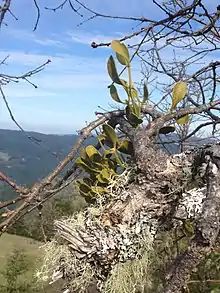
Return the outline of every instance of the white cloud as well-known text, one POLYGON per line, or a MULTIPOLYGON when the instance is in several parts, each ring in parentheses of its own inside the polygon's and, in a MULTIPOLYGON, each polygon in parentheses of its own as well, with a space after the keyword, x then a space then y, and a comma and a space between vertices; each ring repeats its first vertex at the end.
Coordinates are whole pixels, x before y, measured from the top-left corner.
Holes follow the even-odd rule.
MULTIPOLYGON (((104 87, 109 84, 110 80, 107 71, 106 58, 97 57, 84 57, 76 55, 64 55, 66 54, 50 56, 39 54, 32 53, 26 54, 24 52, 14 51, 9 52, 10 57, 7 61, 8 66, 4 67, 6 74, 21 74, 42 64, 49 58, 51 59, 51 63, 45 67, 43 71, 31 77, 31 80, 41 88, 48 89, 52 92, 61 89, 71 89, 76 88, 87 89, 104 87)), ((133 63, 133 73, 136 80, 139 79, 140 74, 138 74, 139 70, 139 64, 136 62, 133 63)), ((0 51, 0 59, 2 59, 9 53, 5 51, 0 51)))
MULTIPOLYGON (((39 87, 36 89, 26 82, 12 83, 4 87, 4 91, 15 116, 19 123, 27 129, 32 129, 38 131, 43 131, 48 128, 48 132, 66 132, 71 132, 70 129, 79 129, 84 125, 84 121, 92 121, 95 117, 93 113, 97 110, 98 105, 108 108, 108 103, 112 102, 107 87, 110 82, 106 66, 106 58, 96 57, 85 57, 74 55, 59 54, 50 57, 52 61, 43 71, 31 77, 30 80, 39 87)), ((4 58, 8 52, 11 56, 7 61, 8 65, 3 67, 13 74, 23 73, 45 62, 49 56, 46 55, 33 53, 25 54, 24 52, 16 51, 7 52, 5 51, 0 51, 0 58, 4 58)), ((2 104, 0 118, 1 127, 14 124, 10 120, 9 114, 1 99, 2 104)), ((138 64, 134 62, 134 77, 138 78, 138 64)))
POLYGON ((13 38, 14 39, 26 41, 31 41, 44 46, 48 46, 65 47, 66 45, 59 39, 61 38, 55 38, 55 36, 52 38, 51 38, 40 36, 36 33, 38 32, 30 32, 25 30, 8 27, 8 28, 4 30, 5 35, 13 38))

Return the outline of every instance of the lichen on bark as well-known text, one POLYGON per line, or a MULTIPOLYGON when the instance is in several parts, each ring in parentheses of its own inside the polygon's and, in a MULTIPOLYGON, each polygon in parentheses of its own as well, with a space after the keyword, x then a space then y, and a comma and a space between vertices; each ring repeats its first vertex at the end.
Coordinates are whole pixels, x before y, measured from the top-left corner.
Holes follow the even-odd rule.
POLYGON ((112 273, 118 264, 134 260, 141 259, 146 251, 146 247, 154 248, 155 238, 161 230, 180 225, 181 221, 191 219, 195 221, 195 232, 189 243, 185 252, 180 255, 169 265, 163 286, 158 287, 159 292, 167 293, 180 291, 193 269, 210 251, 218 235, 219 223, 219 205, 220 201, 219 184, 218 154, 220 154, 220 148, 219 144, 189 151, 178 155, 169 156, 156 148, 155 144, 143 138, 144 131, 136 139, 135 152, 136 168, 134 177, 123 186, 117 189, 117 194, 110 199, 108 197, 100 203, 88 208, 77 219, 60 220, 55 222, 56 232, 56 245, 66 247, 72 256, 74 268, 64 263, 60 265, 58 258, 54 270, 62 271, 62 276, 65 280, 66 288, 77 289, 73 280, 82 277, 86 269, 89 282, 94 279, 98 282, 100 290, 104 290, 105 284, 109 282, 112 273), (201 179, 197 183, 196 178, 201 179))

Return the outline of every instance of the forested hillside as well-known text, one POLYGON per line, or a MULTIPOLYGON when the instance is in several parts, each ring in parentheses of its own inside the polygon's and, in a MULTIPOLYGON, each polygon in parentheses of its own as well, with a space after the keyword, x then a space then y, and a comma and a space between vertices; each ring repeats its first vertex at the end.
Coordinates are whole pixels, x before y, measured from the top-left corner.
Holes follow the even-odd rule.
MULTIPOLYGON (((1 171, 14 179, 18 184, 32 184, 43 177, 57 165, 59 161, 63 159, 70 151, 78 136, 76 135, 49 135, 32 132, 26 133, 34 139, 30 139, 21 132, 12 130, 4 130, 0 129, 0 167, 1 171)), ((92 143, 96 140, 92 138, 85 143, 92 143)))
MULTIPOLYGON (((0 170, 15 181, 20 184, 30 185, 46 176, 70 151, 78 137, 77 135, 49 135, 33 132, 28 132, 27 135, 31 138, 29 138, 20 131, 0 129, 0 170)), ((172 154, 179 152, 178 137, 172 133, 168 135, 161 135, 158 140, 158 144, 167 152, 172 154)), ((2 200, 11 198, 14 194, 14 191, 8 186, 0 182, 0 199, 2 200)), ((189 146, 207 143, 211 140, 209 139, 202 140, 196 137, 190 140, 189 146)), ((86 141, 85 145, 91 144, 95 144, 97 141, 95 137, 92 137, 86 141)))

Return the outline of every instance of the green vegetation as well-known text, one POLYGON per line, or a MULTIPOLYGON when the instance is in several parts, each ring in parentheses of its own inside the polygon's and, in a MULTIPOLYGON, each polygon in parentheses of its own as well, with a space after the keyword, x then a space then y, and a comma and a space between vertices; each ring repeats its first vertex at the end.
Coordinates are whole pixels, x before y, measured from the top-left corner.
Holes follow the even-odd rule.
POLYGON ((47 240, 50 240, 54 233, 54 221, 63 217, 67 217, 72 215, 86 206, 86 202, 79 194, 74 185, 70 185, 62 190, 54 197, 50 199, 45 203, 40 211, 42 216, 39 215, 39 211, 36 209, 26 215, 18 221, 10 228, 8 232, 12 234, 15 234, 31 238, 40 241, 45 241, 45 235, 47 240))
MULTIPOLYGON (((31 132, 26 133, 31 137, 34 137, 34 141, 29 139, 20 131, 6 130, 0 129, 0 170, 18 183, 21 184, 29 185, 34 183, 48 174, 58 163, 62 159, 68 154, 78 137, 77 135, 49 135, 31 132)), ((89 138, 87 143, 93 144, 95 140, 94 138, 89 138)), ((0 191, 1 189, 1 182, 0 184, 0 191)))
POLYGON ((0 293, 53 293, 60 292, 60 287, 58 283, 54 286, 50 285, 43 286, 36 281, 35 275, 36 269, 39 267, 42 255, 40 247, 42 243, 23 237, 15 235, 4 234, 0 239, 0 282, 1 286, 0 289, 0 293))
POLYGON ((39 256, 39 247, 41 243, 32 239, 27 238, 15 235, 5 234, 4 233, 0 238, 0 269, 2 270, 3 268, 6 264, 8 255, 15 249, 19 249, 24 250, 27 252, 28 258, 31 262, 32 260, 34 263, 39 256))
POLYGON ((26 285, 32 278, 35 270, 39 264, 40 260, 40 251, 39 246, 42 244, 31 239, 30 239, 15 235, 3 234, 0 240, 0 274, 1 292, 26 292, 22 291, 26 285), (14 289, 17 288, 17 291, 14 289))
MULTIPOLYGON (((81 157, 77 158, 76 164, 84 170, 89 175, 78 182, 80 194, 89 202, 109 193, 108 187, 116 181, 121 172, 124 171, 127 166, 124 156, 133 155, 134 153, 132 142, 126 138, 119 139, 115 130, 112 126, 107 123, 102 125, 102 131, 98 134, 99 147, 97 150, 92 144, 81 150, 81 157)), ((116 55, 118 62, 126 68, 128 75, 128 82, 119 76, 114 57, 111 55, 108 60, 107 65, 108 73, 113 83, 109 88, 112 99, 120 104, 124 104, 127 122, 134 128, 137 128, 143 121, 142 107, 146 106, 148 102, 148 89, 145 83, 143 89, 143 97, 139 96, 138 91, 133 84, 129 51, 126 45, 117 40, 112 40, 111 46, 116 55), (114 83, 123 87, 127 97, 123 102, 120 98, 114 83)), ((172 99, 172 105, 169 113, 173 113, 177 106, 184 98, 187 93, 187 86, 185 82, 178 82, 173 86, 172 99)), ((189 114, 176 120, 177 124, 187 124, 189 121, 189 114)), ((169 124, 162 128, 162 133, 170 132, 171 127, 174 132, 175 128, 169 124)))

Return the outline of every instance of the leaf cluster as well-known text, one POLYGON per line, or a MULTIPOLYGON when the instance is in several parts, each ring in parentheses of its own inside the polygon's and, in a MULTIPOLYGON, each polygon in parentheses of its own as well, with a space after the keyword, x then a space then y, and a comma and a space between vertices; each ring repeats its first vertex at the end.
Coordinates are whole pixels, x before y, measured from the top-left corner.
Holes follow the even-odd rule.
POLYGON ((92 200, 98 196, 108 193, 108 185, 117 178, 120 174, 127 166, 125 159, 123 155, 133 155, 133 145, 129 140, 125 139, 120 140, 117 135, 114 129, 109 124, 105 124, 102 126, 103 130, 102 133, 98 136, 99 144, 101 149, 100 151, 94 146, 90 145, 85 148, 81 149, 81 156, 76 160, 76 164, 84 170, 89 176, 77 182, 79 187, 80 194, 89 202, 94 201, 92 200))
MULTIPOLYGON (((126 168, 126 162, 122 155, 122 154, 131 155, 133 154, 133 146, 130 140, 124 139, 120 141, 114 129, 109 124, 105 124, 102 126, 103 130, 98 137, 99 143, 101 148, 101 152, 92 145, 88 146, 81 151, 81 156, 76 160, 76 164, 84 170, 89 176, 78 182, 80 194, 89 202, 98 196, 108 193, 108 185, 119 176, 120 171, 126 168)), ((128 82, 119 76, 114 57, 111 55, 108 60, 107 65, 108 73, 113 83, 109 86, 111 96, 114 101, 125 106, 125 117, 132 127, 137 128, 143 121, 143 106, 147 104, 149 100, 149 93, 146 83, 143 87, 143 97, 140 98, 137 90, 134 86, 132 81, 130 55, 127 46, 116 39, 111 42, 111 47, 116 54, 117 61, 126 68, 128 73, 128 82), (120 98, 115 84, 122 87, 127 95, 125 101, 120 98)), ((185 82, 179 82, 175 84, 172 95, 172 105, 169 113, 173 113, 178 104, 184 99, 187 91, 187 87, 185 82)), ((175 120, 179 124, 184 124, 188 123, 190 117, 187 115, 175 120)), ((166 126, 160 129, 160 133, 166 133, 168 128, 169 132, 176 129, 172 126, 166 126)))

